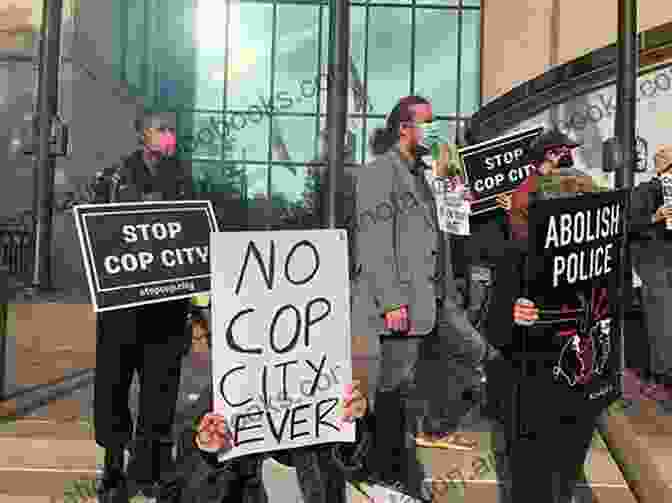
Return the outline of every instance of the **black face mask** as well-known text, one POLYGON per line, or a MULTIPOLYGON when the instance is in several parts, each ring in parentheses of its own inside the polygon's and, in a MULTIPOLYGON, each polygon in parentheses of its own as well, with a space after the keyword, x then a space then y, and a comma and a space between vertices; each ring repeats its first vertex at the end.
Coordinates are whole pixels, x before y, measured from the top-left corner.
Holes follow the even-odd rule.
POLYGON ((558 167, 561 168, 569 168, 571 167, 575 164, 571 155, 567 155, 560 158, 558 163, 558 167))

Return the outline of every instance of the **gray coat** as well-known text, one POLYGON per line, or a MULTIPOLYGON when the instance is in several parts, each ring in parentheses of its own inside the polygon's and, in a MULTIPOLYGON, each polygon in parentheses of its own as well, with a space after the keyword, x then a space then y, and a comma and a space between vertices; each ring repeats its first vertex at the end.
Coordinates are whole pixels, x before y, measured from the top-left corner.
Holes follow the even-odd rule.
POLYGON ((395 147, 357 172, 355 193, 356 209, 351 224, 352 256, 352 335, 372 335, 384 333, 383 312, 387 304, 408 304, 412 323, 412 333, 423 335, 432 331, 435 325, 437 313, 436 299, 456 296, 449 246, 438 228, 436 208, 431 190, 422 173, 416 175, 411 172, 412 165, 400 157, 399 149, 395 147))

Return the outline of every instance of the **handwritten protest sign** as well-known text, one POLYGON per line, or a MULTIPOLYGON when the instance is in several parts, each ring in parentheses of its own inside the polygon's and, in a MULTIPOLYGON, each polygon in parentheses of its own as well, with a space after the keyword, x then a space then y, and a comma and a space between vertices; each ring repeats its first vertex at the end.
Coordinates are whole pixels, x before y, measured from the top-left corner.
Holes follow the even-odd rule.
POLYGON ((470 213, 470 204, 465 198, 464 187, 455 187, 451 181, 442 177, 432 177, 431 184, 435 198, 436 204, 438 224, 440 230, 454 235, 465 236, 470 235, 469 219, 470 213))
POLYGON ((209 234, 218 230, 213 208, 209 201, 174 201, 170 202, 155 202, 90 204, 74 206, 73 210, 93 305, 96 312, 106 311, 190 297, 198 294, 210 292, 210 265, 209 234))
POLYGON ((250 454, 331 442, 353 442, 355 438, 354 424, 339 422, 342 412, 340 402, 345 385, 352 383, 350 324, 350 299, 348 273, 347 235, 344 230, 316 230, 312 231, 232 232, 213 234, 211 238, 213 283, 212 306, 213 336, 213 382, 215 411, 227 418, 236 446, 219 458, 223 460, 250 454), (337 386, 319 386, 329 369, 339 367, 342 378, 337 386), (270 406, 272 397, 282 395, 289 405, 280 409, 270 406), (250 412, 246 408, 258 398, 266 405, 265 410, 250 412), (307 397, 301 387, 307 380, 311 383, 307 397))
POLYGON ((496 196, 503 193, 511 192, 523 182, 531 172, 531 167, 526 160, 529 147, 533 140, 543 132, 543 127, 537 127, 463 148, 459 151, 463 160, 466 180, 476 198, 472 203, 472 215, 477 215, 489 212, 496 209, 496 196))
MULTIPOLYGON (((553 354, 556 361, 552 371, 553 380, 560 387, 578 393, 584 403, 610 403, 620 395, 619 375, 621 371, 620 352, 619 283, 624 227, 626 192, 620 191, 584 195, 567 198, 532 201, 529 212, 530 222, 529 296, 541 308, 540 322, 529 330, 547 330, 549 326, 557 327, 554 338, 542 338, 548 343, 544 353, 553 354)), ((532 333, 528 336, 541 344, 539 336, 532 333)))

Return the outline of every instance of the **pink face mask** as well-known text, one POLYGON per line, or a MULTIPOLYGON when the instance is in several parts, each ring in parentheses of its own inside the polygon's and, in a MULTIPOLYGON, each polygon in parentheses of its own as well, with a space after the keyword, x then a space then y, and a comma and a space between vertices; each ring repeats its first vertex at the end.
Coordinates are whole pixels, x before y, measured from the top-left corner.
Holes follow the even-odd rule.
POLYGON ((159 149, 162 155, 171 156, 176 152, 176 137, 172 131, 164 131, 160 133, 159 149))

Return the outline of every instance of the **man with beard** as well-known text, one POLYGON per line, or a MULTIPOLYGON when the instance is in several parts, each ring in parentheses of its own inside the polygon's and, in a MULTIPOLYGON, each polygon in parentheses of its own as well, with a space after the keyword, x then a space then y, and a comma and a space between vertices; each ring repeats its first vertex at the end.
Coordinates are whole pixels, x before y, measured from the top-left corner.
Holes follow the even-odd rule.
MULTIPOLYGON (((435 198, 426 173, 431 170, 420 159, 441 143, 430 102, 420 96, 408 96, 399 101, 387 118, 385 127, 374 132, 370 145, 376 158, 357 173, 356 208, 353 236, 352 321, 353 333, 369 335, 375 348, 381 335, 378 385, 373 404, 377 420, 375 453, 380 481, 389 484, 407 480, 409 494, 422 494, 422 488, 415 482, 417 461, 407 445, 406 405, 409 392, 417 382, 436 382, 436 376, 445 375, 445 357, 453 357, 477 374, 476 369, 496 354, 467 319, 465 311, 456 303, 457 294, 448 238, 439 228, 435 198)), ((453 425, 442 424, 446 391, 445 382, 427 387, 426 403, 430 406, 415 442, 421 446, 447 446, 470 450, 474 446, 460 435, 448 433, 453 425)), ((445 162, 445 150, 439 162, 445 162)))
MULTIPOLYGON (((602 190, 589 176, 574 176, 572 152, 579 145, 554 129, 541 134, 531 145, 530 162, 537 168, 512 196, 510 203, 502 196, 499 203, 504 207, 509 206, 513 239, 499 257, 495 271, 494 290, 487 320, 488 340, 502 352, 504 358, 488 366, 489 382, 493 383, 491 391, 499 402, 507 464, 498 457, 498 471, 501 478, 509 479, 504 486, 504 501, 531 501, 565 503, 571 502, 576 482, 583 477, 583 467, 601 408, 592 408, 587 404, 576 405, 577 394, 571 390, 552 386, 553 369, 567 370, 583 379, 583 352, 590 348, 577 337, 571 337, 558 362, 558 354, 549 354, 546 337, 554 336, 545 330, 533 340, 528 339, 528 346, 522 352, 520 327, 534 324, 539 318, 539 310, 532 300, 522 298, 527 282, 529 200, 531 193, 541 194, 541 176, 554 177, 553 197, 571 197, 576 193, 602 190), (536 359, 522 360, 525 355, 537 355, 536 359), (510 481, 510 495, 507 485, 510 481)), ((494 437, 497 444, 502 437, 498 434, 494 437)))

